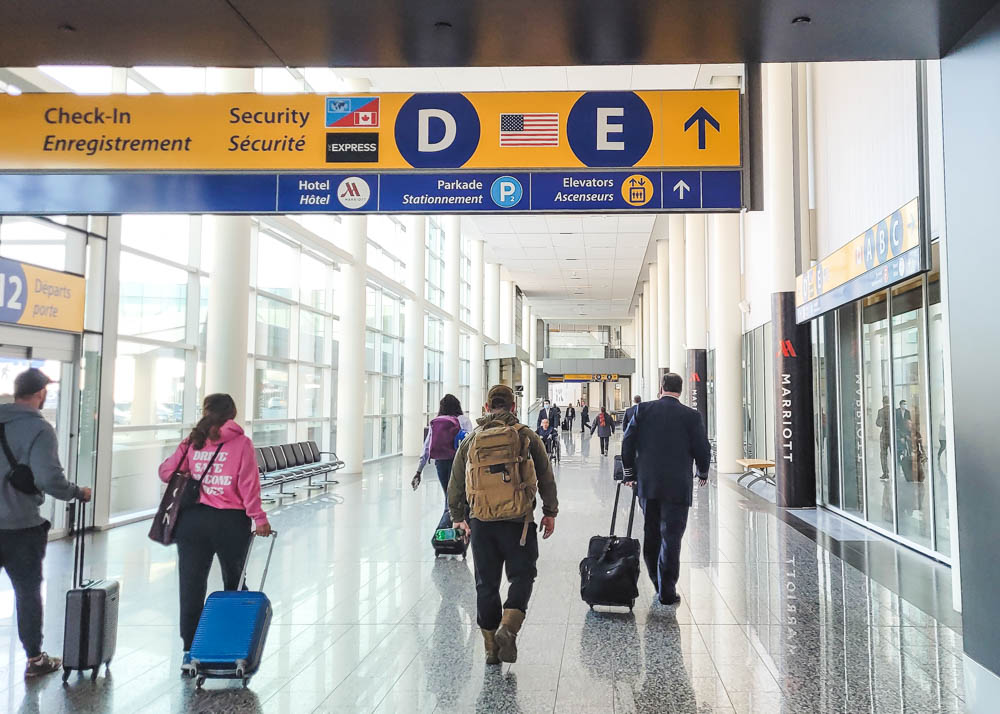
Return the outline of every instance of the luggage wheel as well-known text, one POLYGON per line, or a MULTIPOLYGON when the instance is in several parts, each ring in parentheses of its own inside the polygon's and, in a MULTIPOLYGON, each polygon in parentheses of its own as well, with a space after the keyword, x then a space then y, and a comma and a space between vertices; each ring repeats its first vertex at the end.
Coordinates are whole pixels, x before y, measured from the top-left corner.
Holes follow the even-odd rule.
POLYGON ((204 684, 206 679, 207 678, 203 675, 198 675, 196 679, 196 688, 200 690, 204 684))
POLYGON ((66 683, 70 677, 71 669, 67 667, 64 667, 62 678, 62 683, 66 683))
POLYGON ((97 665, 99 666, 93 668, 91 674, 91 680, 95 682, 97 678, 99 673, 100 665, 97 665))
POLYGON ((247 688, 249 683, 250 679, 249 677, 244 677, 242 680, 242 686, 244 689, 247 688))

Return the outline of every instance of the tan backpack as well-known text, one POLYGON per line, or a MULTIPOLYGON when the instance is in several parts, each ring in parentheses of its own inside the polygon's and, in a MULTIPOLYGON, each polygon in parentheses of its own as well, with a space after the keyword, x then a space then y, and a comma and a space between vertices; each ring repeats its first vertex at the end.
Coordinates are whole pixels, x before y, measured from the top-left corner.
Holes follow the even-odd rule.
POLYGON ((528 428, 524 424, 511 425, 500 424, 474 432, 468 451, 466 469, 466 492, 472 517, 481 521, 492 521, 525 519, 526 527, 532 518, 535 498, 538 486, 534 463, 530 453, 530 440, 528 428))

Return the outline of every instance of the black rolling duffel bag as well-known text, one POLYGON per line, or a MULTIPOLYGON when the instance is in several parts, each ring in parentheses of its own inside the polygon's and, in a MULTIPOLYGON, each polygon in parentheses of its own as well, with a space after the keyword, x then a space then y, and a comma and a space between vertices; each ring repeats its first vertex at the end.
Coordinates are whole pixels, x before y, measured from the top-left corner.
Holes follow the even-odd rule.
POLYGON ((638 580, 640 571, 641 553, 639 540, 631 538, 637 495, 633 489, 627 534, 624 538, 618 537, 614 533, 622 482, 618 482, 610 532, 610 536, 593 536, 589 543, 588 555, 580 562, 581 584, 581 597, 592 609, 594 605, 615 606, 627 606, 631 611, 638 595, 638 580))

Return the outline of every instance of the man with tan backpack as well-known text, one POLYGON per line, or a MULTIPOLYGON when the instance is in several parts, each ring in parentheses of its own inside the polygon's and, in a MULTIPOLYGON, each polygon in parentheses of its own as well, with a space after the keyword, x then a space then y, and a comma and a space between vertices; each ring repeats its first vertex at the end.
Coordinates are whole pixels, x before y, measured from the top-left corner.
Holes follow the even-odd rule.
POLYGON ((519 423, 515 415, 515 395, 509 386, 497 385, 489 390, 485 416, 478 420, 479 426, 462 444, 455 456, 448 492, 450 513, 455 527, 461 529, 471 541, 477 588, 477 621, 484 638, 487 663, 515 662, 517 658, 516 637, 522 625, 537 571, 538 547, 534 514, 536 493, 542 497, 543 515, 540 524, 545 539, 553 534, 558 510, 556 486, 549 459, 541 439, 527 426, 519 423), (500 583, 505 567, 509 587, 506 601, 501 606, 500 583))

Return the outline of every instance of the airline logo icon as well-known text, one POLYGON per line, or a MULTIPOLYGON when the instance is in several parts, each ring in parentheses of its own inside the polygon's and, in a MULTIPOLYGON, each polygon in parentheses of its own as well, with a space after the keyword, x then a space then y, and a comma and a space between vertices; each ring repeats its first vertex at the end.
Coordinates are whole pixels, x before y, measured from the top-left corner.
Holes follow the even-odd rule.
POLYGON ((379 97, 326 97, 326 128, 351 128, 356 127, 379 128, 379 97))
POLYGON ((791 340, 780 340, 780 348, 777 355, 779 357, 784 357, 788 358, 793 357, 798 357, 791 340))
POLYGON ((339 201, 345 208, 352 209, 358 209, 363 207, 368 203, 371 193, 369 185, 365 180, 359 177, 347 177, 339 185, 337 191, 337 196, 339 201))

